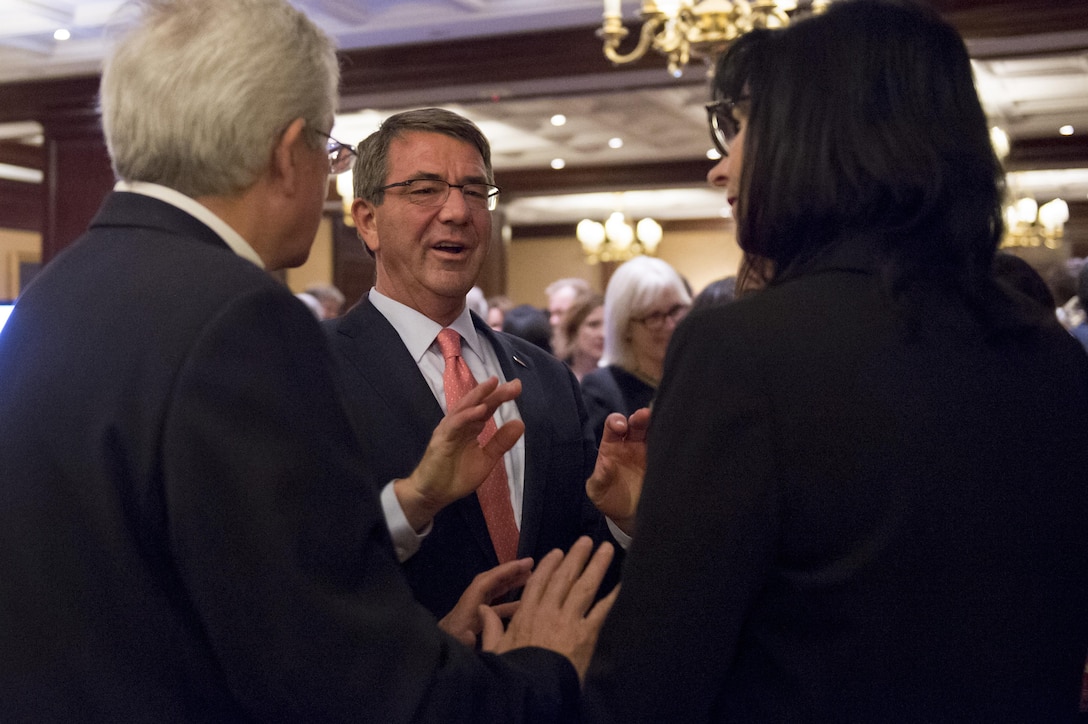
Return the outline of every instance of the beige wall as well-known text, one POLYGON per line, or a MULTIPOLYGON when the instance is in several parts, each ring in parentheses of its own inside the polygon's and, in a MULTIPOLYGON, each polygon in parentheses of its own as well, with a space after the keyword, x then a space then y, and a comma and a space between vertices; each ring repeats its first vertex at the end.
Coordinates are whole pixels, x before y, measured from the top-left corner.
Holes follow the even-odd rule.
POLYGON ((0 229, 0 300, 14 299, 20 293, 19 282, 19 263, 41 261, 41 237, 38 233, 13 230, 0 229))
MULTIPOLYGON (((578 240, 572 237, 516 239, 509 247, 508 295, 514 302, 546 307, 545 287, 552 281, 565 277, 584 277, 597 291, 603 291, 599 267, 585 264, 578 240)), ((729 231, 667 231, 656 255, 665 260, 688 279, 693 289, 697 292, 710 282, 736 273, 741 255, 730 226, 729 231)))
POLYGON ((286 283, 293 293, 303 292, 311 284, 331 284, 333 279, 333 240, 332 225, 328 218, 323 217, 319 227, 309 256, 305 264, 297 268, 286 270, 286 283))
POLYGON ((552 281, 567 277, 578 277, 586 279, 594 289, 600 289, 598 269, 584 263, 580 245, 574 238, 549 237, 515 240, 508 247, 507 295, 517 304, 529 304, 542 308, 548 307, 544 290, 552 281))

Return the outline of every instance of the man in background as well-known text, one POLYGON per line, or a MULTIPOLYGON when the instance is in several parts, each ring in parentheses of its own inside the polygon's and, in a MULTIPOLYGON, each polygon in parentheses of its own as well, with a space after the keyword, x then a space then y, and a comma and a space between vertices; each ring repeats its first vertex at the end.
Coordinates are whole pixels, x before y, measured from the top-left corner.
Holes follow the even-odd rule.
MULTIPOLYGON (((557 551, 542 559, 505 634, 492 613, 484 648, 506 654, 476 653, 438 630, 432 615, 414 602, 394 557, 377 497, 366 481, 363 455, 338 402, 325 341, 311 312, 265 271, 302 264, 319 224, 329 174, 346 169, 353 151, 330 138, 338 78, 334 49, 327 38, 284 0, 149 0, 105 64, 101 90, 102 123, 118 183, 83 237, 48 265, 22 296, 0 342, 0 703, 4 720, 142 722, 304 721, 564 721, 577 706, 578 679, 568 657, 583 670, 608 600, 584 616, 611 556, 603 545, 575 582, 590 553, 589 541, 581 540, 564 560, 557 551)), ((497 406, 517 395, 518 385, 487 380, 465 394, 420 449, 422 462, 405 479, 428 497, 476 487, 521 431, 519 423, 501 426, 486 447, 475 439, 497 406)), ((530 561, 509 563, 500 588, 524 584, 530 561)))
POLYGON ((591 289, 589 284, 585 279, 574 277, 559 279, 549 284, 545 290, 548 301, 547 309, 549 322, 552 332, 551 347, 555 350, 565 349, 568 340, 564 339, 562 325, 565 315, 577 298, 590 293, 591 289))

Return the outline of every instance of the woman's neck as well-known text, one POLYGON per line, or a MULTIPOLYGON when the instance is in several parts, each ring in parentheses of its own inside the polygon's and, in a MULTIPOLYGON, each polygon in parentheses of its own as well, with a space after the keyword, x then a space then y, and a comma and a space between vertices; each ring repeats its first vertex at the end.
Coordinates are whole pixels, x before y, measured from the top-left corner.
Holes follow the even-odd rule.
POLYGON ((663 363, 655 363, 651 361, 642 359, 643 360, 636 360, 636 365, 634 369, 630 370, 634 375, 644 382, 654 387, 657 387, 663 374, 663 363))
POLYGON ((584 353, 574 351, 571 356, 569 366, 576 377, 580 382, 584 375, 592 371, 597 368, 598 359, 584 353))

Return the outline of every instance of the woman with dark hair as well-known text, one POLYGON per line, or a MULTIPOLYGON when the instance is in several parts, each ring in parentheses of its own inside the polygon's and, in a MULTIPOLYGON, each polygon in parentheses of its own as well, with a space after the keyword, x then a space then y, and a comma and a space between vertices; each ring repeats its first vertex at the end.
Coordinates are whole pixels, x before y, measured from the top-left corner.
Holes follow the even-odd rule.
POLYGON ((718 63, 709 115, 724 158, 708 175, 733 206, 740 244, 767 286, 727 306, 692 313, 674 334, 649 428, 646 477, 620 595, 603 629, 586 684, 587 718, 600 722, 811 721, 1075 721, 1088 642, 1088 444, 1088 359, 1047 309, 996 284, 990 266, 1002 232, 1002 180, 963 42, 935 13, 904 1, 842 0, 817 17, 742 36, 718 63))
POLYGON ((577 296, 568 310, 564 313, 560 326, 560 334, 556 335, 565 347, 557 354, 569 367, 580 382, 587 373, 597 369, 604 348, 604 297, 598 293, 592 292, 577 296))

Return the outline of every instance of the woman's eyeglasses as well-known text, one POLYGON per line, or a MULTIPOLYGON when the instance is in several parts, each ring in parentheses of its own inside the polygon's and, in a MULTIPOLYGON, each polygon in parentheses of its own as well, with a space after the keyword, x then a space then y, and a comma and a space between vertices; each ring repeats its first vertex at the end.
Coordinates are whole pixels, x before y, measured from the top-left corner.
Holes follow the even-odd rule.
POLYGON ((714 102, 705 104, 712 140, 716 149, 724 156, 728 156, 729 148, 740 130, 740 123, 735 114, 735 109, 748 102, 750 96, 742 96, 736 100, 724 99, 714 102))

